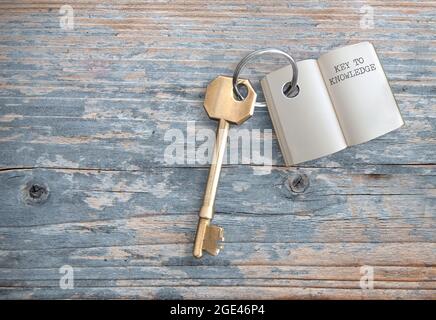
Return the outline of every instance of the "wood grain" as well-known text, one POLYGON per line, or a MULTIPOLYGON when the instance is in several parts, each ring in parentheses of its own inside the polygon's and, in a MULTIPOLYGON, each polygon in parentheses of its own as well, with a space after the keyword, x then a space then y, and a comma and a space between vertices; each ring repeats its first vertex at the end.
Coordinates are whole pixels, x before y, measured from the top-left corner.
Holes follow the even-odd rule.
MULTIPOLYGON (((436 299, 435 166, 435 1, 214 1, 206 4, 200 1, 73 1, 75 30, 64 31, 59 24, 61 1, 1 1, 0 7, 0 217, 0 299, 138 298, 157 299, 177 298, 330 299, 436 299), (407 125, 372 141, 299 166, 285 168, 274 132, 272 136, 272 168, 253 163, 224 165, 216 205, 216 222, 225 228, 226 246, 219 256, 195 260, 191 255, 195 225, 207 174, 207 164, 183 162, 172 164, 164 160, 167 130, 178 129, 187 137, 187 126, 195 122, 196 130, 215 129, 215 122, 208 120, 202 106, 205 85, 218 74, 231 74, 239 59, 252 50, 273 46, 291 53, 296 60, 314 58, 331 49, 361 41, 371 41, 375 46, 407 125), (66 265, 74 267, 74 289, 61 290, 59 267, 66 265), (374 8, 374 29, 360 28, 361 8, 367 4, 374 8), (374 289, 361 290, 361 266, 374 267, 374 289)), ((260 94, 259 78, 285 62, 272 58, 260 60, 245 72, 260 94)), ((239 127, 244 130, 271 130, 272 125, 266 108, 256 108, 254 117, 239 127)))

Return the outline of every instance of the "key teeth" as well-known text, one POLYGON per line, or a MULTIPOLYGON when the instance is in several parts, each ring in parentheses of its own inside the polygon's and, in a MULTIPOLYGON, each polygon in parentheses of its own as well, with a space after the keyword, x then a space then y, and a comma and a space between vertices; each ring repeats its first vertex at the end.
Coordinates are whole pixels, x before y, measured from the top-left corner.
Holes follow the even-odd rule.
POLYGON ((219 254, 220 250, 222 250, 224 246, 220 242, 224 241, 224 232, 223 228, 213 225, 209 225, 207 228, 206 234, 203 243, 203 249, 209 253, 210 254, 215 256, 219 254))

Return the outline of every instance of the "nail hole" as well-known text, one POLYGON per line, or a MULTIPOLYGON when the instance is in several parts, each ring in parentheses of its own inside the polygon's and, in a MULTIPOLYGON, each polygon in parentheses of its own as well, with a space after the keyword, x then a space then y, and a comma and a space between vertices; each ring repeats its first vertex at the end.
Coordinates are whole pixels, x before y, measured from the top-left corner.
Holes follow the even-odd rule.
POLYGON ((299 93, 300 89, 298 85, 297 85, 295 89, 287 95, 285 93, 290 87, 291 86, 291 82, 287 82, 283 87, 283 94, 289 98, 293 98, 297 96, 299 93))

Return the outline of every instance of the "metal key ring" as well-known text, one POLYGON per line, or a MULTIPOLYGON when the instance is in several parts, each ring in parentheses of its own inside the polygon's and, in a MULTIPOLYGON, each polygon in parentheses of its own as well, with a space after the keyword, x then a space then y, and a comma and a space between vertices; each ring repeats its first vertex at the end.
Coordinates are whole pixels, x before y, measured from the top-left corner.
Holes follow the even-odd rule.
MULTIPOLYGON (((290 81, 290 85, 284 92, 285 95, 288 96, 292 95, 297 88, 298 70, 297 66, 294 60, 290 55, 285 52, 281 50, 272 48, 262 49, 254 51, 247 55, 239 62, 234 71, 233 76, 233 81, 232 79, 234 93, 236 97, 242 100, 244 99, 237 86, 239 79, 238 79, 242 69, 250 60, 258 56, 269 53, 274 53, 279 54, 287 58, 290 63, 292 67, 293 72, 292 77, 290 81)), ((256 103, 257 106, 266 106, 266 104, 261 102, 262 103, 256 103)))

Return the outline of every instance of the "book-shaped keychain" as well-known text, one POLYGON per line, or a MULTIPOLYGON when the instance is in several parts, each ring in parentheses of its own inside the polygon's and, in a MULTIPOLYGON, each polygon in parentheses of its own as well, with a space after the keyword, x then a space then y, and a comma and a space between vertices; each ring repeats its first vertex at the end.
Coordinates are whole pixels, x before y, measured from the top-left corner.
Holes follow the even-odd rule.
POLYGON ((372 44, 368 42, 363 42, 334 50, 323 55, 317 60, 313 59, 297 62, 298 72, 298 90, 291 96, 284 95, 284 88, 289 81, 293 66, 289 65, 267 75, 261 82, 262 87, 268 108, 284 159, 287 166, 293 165, 331 154, 350 146, 362 143, 378 137, 402 126, 404 123, 382 67, 372 44))

